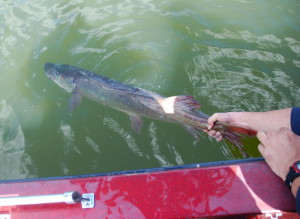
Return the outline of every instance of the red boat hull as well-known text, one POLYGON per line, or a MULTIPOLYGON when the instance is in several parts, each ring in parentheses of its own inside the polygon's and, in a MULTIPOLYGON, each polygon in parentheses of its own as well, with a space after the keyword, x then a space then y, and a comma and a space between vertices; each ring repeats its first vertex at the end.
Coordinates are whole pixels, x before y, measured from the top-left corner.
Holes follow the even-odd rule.
POLYGON ((43 195, 77 191, 81 193, 95 193, 95 207, 90 209, 82 209, 80 204, 69 205, 65 204, 50 204, 23 206, 0 207, 0 214, 7 214, 14 218, 183 218, 217 216, 248 215, 295 211, 295 200, 280 178, 273 174, 264 161, 260 160, 243 161, 239 162, 199 164, 164 169, 160 168, 157 169, 83 176, 41 179, 35 179, 12 181, 0 181, 0 197, 43 195))

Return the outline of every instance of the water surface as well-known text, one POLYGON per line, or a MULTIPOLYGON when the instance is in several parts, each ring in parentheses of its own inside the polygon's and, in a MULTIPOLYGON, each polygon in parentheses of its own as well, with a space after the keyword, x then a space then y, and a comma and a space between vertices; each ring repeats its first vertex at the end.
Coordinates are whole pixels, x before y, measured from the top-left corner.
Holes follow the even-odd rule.
MULTIPOLYGON (((156 0, 134 1, 86 1, 82 0, 64 1, 4 0, 0 5, 0 179, 9 179, 83 174, 176 165, 224 160, 239 159, 243 156, 234 148, 224 142, 218 143, 204 135, 198 143, 181 126, 145 119, 141 134, 135 134, 131 129, 129 118, 123 113, 113 110, 87 99, 72 113, 68 112, 69 94, 55 84, 44 74, 43 65, 47 62, 74 65, 123 82, 168 96, 185 94, 194 96, 202 106, 202 111, 208 114, 230 111, 264 111, 300 105, 300 6, 298 1, 260 1, 234 0, 160 1, 156 0)), ((261 156, 257 150, 257 139, 245 140, 246 151, 253 157, 261 156)))

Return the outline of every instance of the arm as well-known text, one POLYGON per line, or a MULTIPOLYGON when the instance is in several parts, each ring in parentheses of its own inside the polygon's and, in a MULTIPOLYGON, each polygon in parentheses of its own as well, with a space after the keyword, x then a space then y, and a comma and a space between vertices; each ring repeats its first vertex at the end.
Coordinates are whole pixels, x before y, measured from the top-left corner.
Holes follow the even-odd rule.
POLYGON ((290 128, 291 107, 286 109, 277 110, 265 112, 238 112, 220 113, 216 113, 208 119, 208 125, 213 126, 214 122, 218 121, 223 122, 242 127, 252 129, 256 131, 265 131, 273 129, 277 130, 282 127, 290 128))
POLYGON ((291 111, 292 108, 285 109, 277 110, 265 112, 239 112, 217 113, 213 114, 208 120, 208 130, 209 128, 208 134, 215 138, 219 141, 222 140, 221 133, 215 131, 211 129, 216 121, 221 121, 219 122, 227 123, 245 128, 251 129, 257 131, 264 131, 273 130, 273 129, 277 130, 282 127, 285 127, 290 129, 291 125, 290 123, 291 111))

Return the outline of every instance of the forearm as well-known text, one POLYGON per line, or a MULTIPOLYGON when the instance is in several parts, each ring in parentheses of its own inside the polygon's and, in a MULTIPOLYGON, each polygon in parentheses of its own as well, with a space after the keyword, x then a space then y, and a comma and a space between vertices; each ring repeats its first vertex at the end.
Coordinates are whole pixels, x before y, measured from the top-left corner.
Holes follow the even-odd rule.
POLYGON ((276 130, 282 127, 285 127, 291 129, 290 121, 291 111, 291 108, 277 110, 265 112, 232 112, 230 113, 233 121, 230 122, 235 125, 240 126, 254 130, 259 131, 265 131, 272 130, 272 129, 276 130))

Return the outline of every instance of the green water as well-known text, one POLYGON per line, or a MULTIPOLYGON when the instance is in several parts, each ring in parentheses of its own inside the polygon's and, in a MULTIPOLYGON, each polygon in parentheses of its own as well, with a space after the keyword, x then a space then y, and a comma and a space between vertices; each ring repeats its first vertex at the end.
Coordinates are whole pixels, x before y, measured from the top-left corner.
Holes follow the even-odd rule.
MULTIPOLYGON (((135 134, 131 129, 128 116, 87 99, 72 113, 68 112, 69 94, 55 84, 44 74, 43 65, 47 62, 73 65, 167 96, 185 94, 194 96, 202 106, 202 111, 209 114, 219 111, 263 111, 300 105, 300 1, 256 0, 228 0, 166 1, 156 0, 134 1, 90 1, 78 0, 68 1, 0 0, 0 179, 40 177, 95 173, 226 160, 243 158, 237 150, 223 142, 218 143, 204 135, 198 143, 181 126, 145 119, 141 134, 135 134)), ((257 149, 257 139, 244 141, 246 150, 252 157, 260 156, 257 149)))

